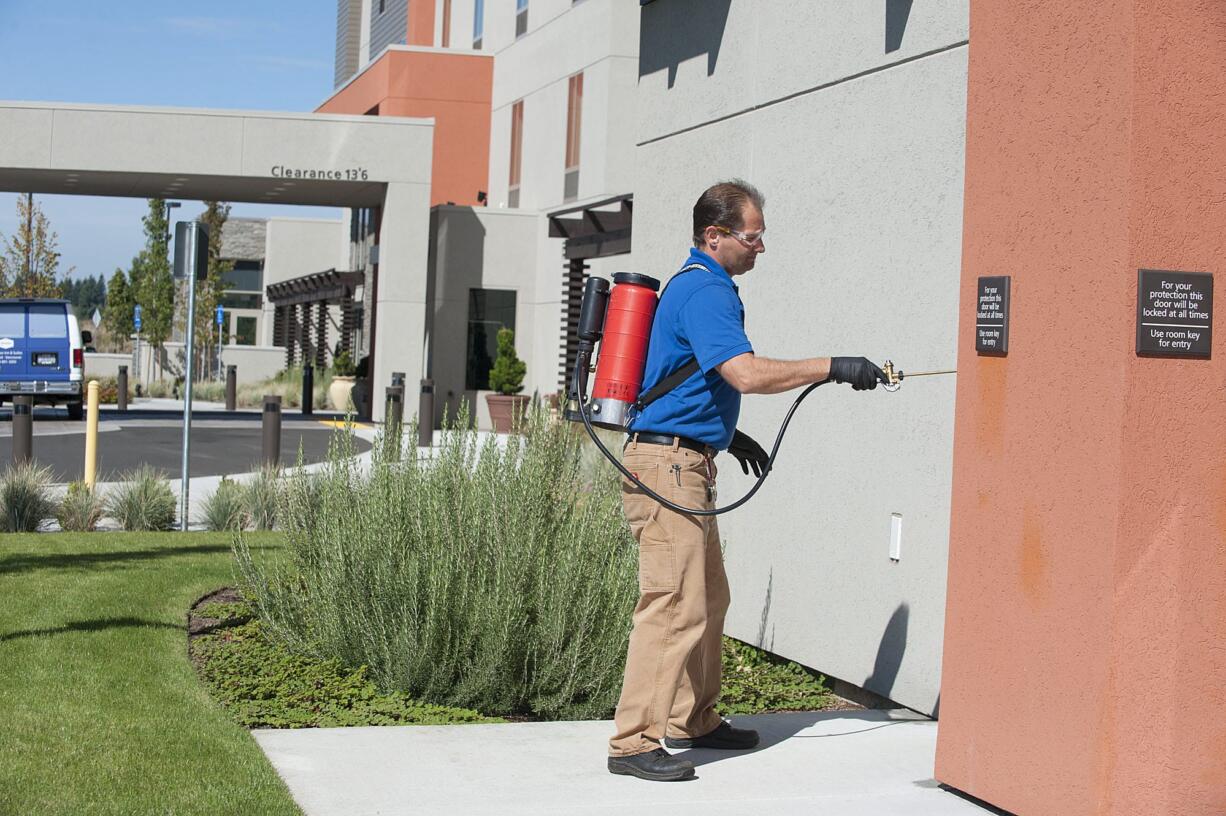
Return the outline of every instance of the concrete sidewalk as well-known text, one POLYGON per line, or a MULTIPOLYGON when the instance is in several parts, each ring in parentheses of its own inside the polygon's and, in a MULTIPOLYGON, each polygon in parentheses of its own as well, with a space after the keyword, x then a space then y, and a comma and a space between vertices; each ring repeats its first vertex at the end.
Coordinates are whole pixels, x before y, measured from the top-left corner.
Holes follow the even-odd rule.
POLYGON ((308 816, 535 814, 623 814, 656 808, 682 816, 768 816, 787 814, 830 814, 840 816, 978 816, 991 812, 938 787, 932 776, 937 724, 905 711, 857 710, 736 717, 735 724, 757 728, 763 734, 761 747, 747 754, 694 749, 683 753, 698 765, 696 780, 660 784, 607 773, 604 749, 613 725, 604 721, 481 725, 382 727, 253 731, 255 737, 308 816))

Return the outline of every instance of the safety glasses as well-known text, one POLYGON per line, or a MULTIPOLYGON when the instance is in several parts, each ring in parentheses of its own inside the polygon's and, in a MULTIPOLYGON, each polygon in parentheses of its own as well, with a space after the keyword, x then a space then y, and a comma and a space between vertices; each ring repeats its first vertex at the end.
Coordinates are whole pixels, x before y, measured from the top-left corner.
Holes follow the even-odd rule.
POLYGON ((757 246, 764 246, 763 241, 765 233, 765 229, 759 232, 753 233, 748 233, 734 230, 718 225, 712 225, 719 231, 735 238, 748 248, 753 248, 757 246))

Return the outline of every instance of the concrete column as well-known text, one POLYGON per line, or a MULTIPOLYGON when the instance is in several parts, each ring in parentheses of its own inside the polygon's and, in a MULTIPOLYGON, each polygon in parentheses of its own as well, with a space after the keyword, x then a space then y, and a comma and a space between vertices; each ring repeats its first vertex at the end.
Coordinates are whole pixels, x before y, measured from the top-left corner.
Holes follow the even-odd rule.
MULTIPOLYGON (((947 613, 936 779, 1013 813, 1226 814, 1226 724, 1216 709, 1226 692, 1226 448, 1222 442, 1226 419, 1226 347, 1218 330, 1211 359, 1142 358, 1136 350, 1138 268, 1215 273, 1221 287, 1226 251, 1226 141, 1221 102, 1226 98, 1226 15, 1219 4, 1181 0, 1020 4, 972 0, 964 231, 947 613), (1004 358, 975 353, 976 278, 1012 275, 1010 351, 1004 358)), ((1226 328, 1219 291, 1217 329, 1226 328)))
POLYGON ((389 385, 392 370, 405 372, 407 382, 417 382, 422 378, 426 297, 429 208, 429 187, 423 184, 393 183, 388 185, 383 211, 375 314, 368 324, 374 326, 372 398, 372 420, 381 421, 384 413, 383 388, 389 385))

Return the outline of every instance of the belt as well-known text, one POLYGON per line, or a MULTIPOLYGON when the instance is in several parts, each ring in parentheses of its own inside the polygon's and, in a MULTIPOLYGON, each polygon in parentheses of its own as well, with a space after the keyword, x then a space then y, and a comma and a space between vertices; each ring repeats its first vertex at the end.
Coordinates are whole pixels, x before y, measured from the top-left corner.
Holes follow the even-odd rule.
POLYGON ((715 449, 707 444, 684 437, 665 434, 647 433, 641 432, 635 433, 628 434, 626 445, 630 444, 637 436, 637 441, 641 443, 672 446, 675 442, 679 447, 695 451, 705 456, 713 457, 718 453, 715 449))

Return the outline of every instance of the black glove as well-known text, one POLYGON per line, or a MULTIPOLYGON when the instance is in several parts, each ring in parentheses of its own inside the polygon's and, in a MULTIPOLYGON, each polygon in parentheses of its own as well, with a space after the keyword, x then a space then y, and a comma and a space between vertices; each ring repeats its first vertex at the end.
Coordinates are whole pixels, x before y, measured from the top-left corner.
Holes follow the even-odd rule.
POLYGON ((885 373, 879 367, 864 357, 831 357, 829 379, 839 383, 851 384, 854 390, 873 390, 880 383, 888 383, 885 373))
POLYGON ((727 451, 740 462, 743 471, 747 476, 752 468, 755 477, 760 477, 766 470, 769 457, 766 451, 754 440, 746 434, 736 430, 727 451))

